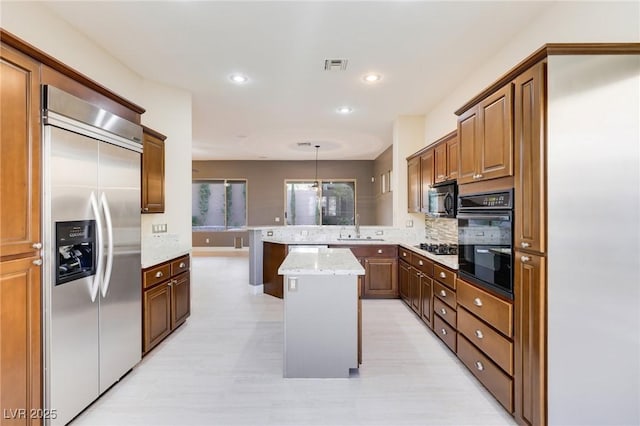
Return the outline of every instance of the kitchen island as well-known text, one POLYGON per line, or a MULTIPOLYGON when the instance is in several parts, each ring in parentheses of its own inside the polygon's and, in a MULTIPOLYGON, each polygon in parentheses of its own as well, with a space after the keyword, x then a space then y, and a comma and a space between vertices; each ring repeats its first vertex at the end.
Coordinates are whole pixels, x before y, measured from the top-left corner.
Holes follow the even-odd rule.
POLYGON ((278 271, 284 278, 284 378, 349 378, 349 369, 358 367, 359 304, 358 277, 366 272, 349 249, 311 249, 293 251, 288 254, 278 271))

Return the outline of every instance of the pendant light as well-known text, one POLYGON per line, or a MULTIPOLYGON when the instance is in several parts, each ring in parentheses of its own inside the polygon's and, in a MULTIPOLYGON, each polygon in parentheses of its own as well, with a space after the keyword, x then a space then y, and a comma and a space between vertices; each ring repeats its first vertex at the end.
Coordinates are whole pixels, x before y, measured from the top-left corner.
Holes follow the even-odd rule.
POLYGON ((314 182, 312 186, 316 191, 319 190, 318 171, 318 152, 320 145, 315 145, 316 152, 315 157, 315 178, 314 182))

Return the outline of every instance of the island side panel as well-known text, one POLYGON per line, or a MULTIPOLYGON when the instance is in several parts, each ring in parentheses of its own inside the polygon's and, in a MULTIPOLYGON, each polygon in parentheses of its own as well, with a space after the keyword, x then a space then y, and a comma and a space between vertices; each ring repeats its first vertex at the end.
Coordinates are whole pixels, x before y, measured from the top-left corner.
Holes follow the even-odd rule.
POLYGON ((349 368, 358 368, 358 328, 358 277, 354 275, 286 275, 284 281, 284 377, 293 378, 324 378, 349 377, 349 368), (297 278, 298 282, 295 291, 289 288, 289 278, 297 278))

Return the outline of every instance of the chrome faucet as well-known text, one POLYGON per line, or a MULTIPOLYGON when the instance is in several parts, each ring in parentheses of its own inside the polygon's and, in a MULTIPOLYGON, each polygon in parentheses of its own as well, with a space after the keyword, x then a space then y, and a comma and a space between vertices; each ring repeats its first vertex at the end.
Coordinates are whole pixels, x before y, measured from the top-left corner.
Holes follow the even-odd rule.
POLYGON ((356 238, 360 239, 360 216, 361 215, 357 214, 355 216, 355 228, 356 238))

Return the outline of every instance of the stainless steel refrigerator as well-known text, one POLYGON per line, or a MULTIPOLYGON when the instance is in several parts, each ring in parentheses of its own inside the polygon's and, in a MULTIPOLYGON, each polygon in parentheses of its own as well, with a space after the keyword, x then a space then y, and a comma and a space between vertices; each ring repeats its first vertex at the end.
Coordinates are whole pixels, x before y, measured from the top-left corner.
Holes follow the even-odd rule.
POLYGON ((56 412, 51 425, 66 424, 130 370, 141 358, 141 258, 140 173, 142 127, 51 86, 43 86, 44 182, 44 278, 45 376, 44 385, 45 407, 56 412))

